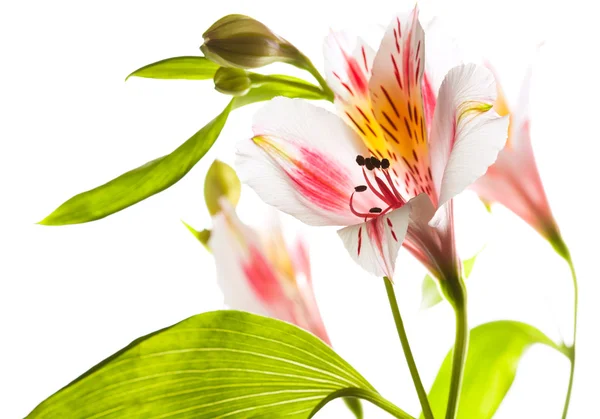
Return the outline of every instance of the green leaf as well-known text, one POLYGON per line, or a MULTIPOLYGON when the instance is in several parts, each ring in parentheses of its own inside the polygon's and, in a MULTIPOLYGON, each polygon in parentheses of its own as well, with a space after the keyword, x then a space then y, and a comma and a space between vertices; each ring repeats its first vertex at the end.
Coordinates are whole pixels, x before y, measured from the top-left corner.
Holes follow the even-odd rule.
POLYGON ((45 225, 64 225, 82 223, 100 219, 130 206, 166 189, 181 179, 210 149, 218 137, 226 121, 231 110, 253 103, 268 100, 276 96, 298 97, 309 99, 323 99, 323 93, 315 86, 300 80, 293 85, 277 79, 265 83, 258 87, 251 89, 247 95, 233 98, 224 111, 170 154, 151 161, 116 178, 103 185, 70 198, 38 224, 45 225))
POLYGON ((201 56, 180 56, 166 59, 147 65, 136 70, 127 76, 126 80, 132 77, 137 77, 159 79, 175 79, 198 80, 212 79, 219 67, 219 65, 201 56))
MULTIPOLYGON (((562 349, 549 338, 533 326, 524 323, 513 321, 495 321, 478 326, 471 330, 463 384, 459 402, 458 419, 487 419, 493 416, 513 382, 520 359, 526 350, 533 344, 543 344, 553 348, 563 353, 562 349)), ((443 418, 445 414, 452 366, 451 350, 444 360, 429 394, 430 403, 435 417, 443 418)))
POLYGON ((325 401, 337 396, 341 390, 350 389, 353 396, 368 398, 392 411, 402 412, 380 396, 367 381, 326 344, 313 335, 291 324, 248 313, 236 311, 218 311, 198 315, 139 339, 91 369, 37 406, 27 418, 93 418, 168 417, 205 419, 222 418, 240 419, 250 417, 273 418, 283 417, 306 418, 325 401))
POLYGON ((483 249, 483 248, 480 250, 472 257, 463 261, 463 270, 465 278, 468 278, 470 275, 474 266, 476 259, 483 249))
POLYGON ((443 300, 443 298, 438 288, 436 280, 430 275, 428 273, 423 280, 421 290, 422 290, 421 309, 425 309, 430 308, 436 305, 443 300))
POLYGON ((490 213, 492 212, 492 201, 489 201, 481 197, 480 196, 480 200, 489 214, 490 213))
POLYGON ((209 169, 205 178, 204 187, 204 192, 205 202, 212 217, 222 210, 219 201, 222 198, 226 198, 234 209, 237 205, 241 192, 241 183, 234 169, 225 163, 218 160, 215 160, 209 169))
POLYGON ((359 398, 347 397, 343 399, 345 403, 349 410, 353 413, 356 418, 357 419, 363 419, 364 415, 362 405, 359 398))
POLYGON ((184 221, 182 219, 182 222, 184 225, 205 248, 210 252, 210 248, 208 246, 208 242, 210 238, 211 234, 210 230, 206 229, 199 231, 195 229, 184 221))
POLYGON ((101 186, 73 197, 60 206, 40 223, 44 225, 61 225, 81 223, 99 219, 116 212, 145 199, 171 186, 183 177, 200 159, 211 147, 220 133, 234 104, 231 101, 224 111, 170 154, 151 161, 135 169, 124 174, 101 186))
MULTIPOLYGON (((442 294, 441 294, 436 281, 431 275, 427 274, 423 280, 421 288, 422 292, 421 309, 425 309, 433 307, 443 300, 442 294)), ((472 257, 463 261, 463 273, 466 280, 470 276, 476 260, 478 256, 485 247, 485 245, 472 257)))

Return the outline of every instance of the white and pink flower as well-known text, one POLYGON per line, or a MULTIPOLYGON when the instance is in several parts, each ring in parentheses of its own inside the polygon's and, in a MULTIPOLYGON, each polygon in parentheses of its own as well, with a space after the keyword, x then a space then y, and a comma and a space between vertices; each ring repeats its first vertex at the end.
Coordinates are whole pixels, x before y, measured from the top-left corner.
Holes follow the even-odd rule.
POLYGON ((405 246, 437 276, 442 279, 446 271, 457 267, 454 247, 451 199, 478 179, 494 161, 506 141, 508 118, 499 116, 492 108, 496 97, 494 77, 486 68, 470 64, 449 68, 436 68, 435 51, 426 50, 426 39, 415 8, 412 12, 395 18, 387 29, 377 53, 360 39, 352 39, 343 33, 331 33, 325 44, 327 80, 335 95, 339 116, 300 99, 277 98, 265 105, 255 116, 252 139, 239 143, 237 171, 264 201, 308 224, 346 226, 338 231, 351 255, 363 268, 376 275, 393 278, 397 253, 405 238, 405 246), (445 74, 443 81, 436 75, 445 74))
POLYGON ((509 135, 505 148, 501 151, 495 164, 490 167, 485 175, 472 185, 472 188, 485 203, 499 202, 520 217, 548 240, 553 241, 557 240, 560 236, 559 230, 551 211, 537 167, 531 142, 529 101, 531 76, 531 69, 529 69, 523 81, 518 102, 514 106, 509 105, 499 85, 498 86, 498 99, 496 103, 497 112, 502 115, 510 115, 509 135))
POLYGON ((213 217, 213 226, 209 246, 215 258, 218 283, 224 295, 225 304, 234 309, 252 312, 289 322, 311 332, 329 345, 330 341, 320 315, 313 291, 308 253, 304 241, 297 239, 291 244, 285 241, 276 215, 274 213, 270 225, 259 231, 244 225, 226 200, 220 199, 222 211, 213 217))

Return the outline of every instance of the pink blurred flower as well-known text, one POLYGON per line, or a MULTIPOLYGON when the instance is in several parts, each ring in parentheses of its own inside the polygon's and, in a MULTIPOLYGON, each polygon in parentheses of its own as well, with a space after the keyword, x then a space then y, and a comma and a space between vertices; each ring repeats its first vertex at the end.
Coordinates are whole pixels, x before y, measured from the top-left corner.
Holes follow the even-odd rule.
POLYGON ((313 333, 325 342, 330 344, 313 292, 307 248, 301 239, 297 239, 291 243, 285 241, 275 212, 271 225, 260 231, 254 230, 243 224, 227 201, 221 200, 222 211, 213 217, 213 228, 209 244, 215 259, 218 283, 224 295, 225 303, 232 309, 247 311, 287 321, 313 333))
POLYGON ((493 76, 486 68, 470 64, 449 69, 436 60, 436 52, 428 50, 425 62, 425 36, 416 7, 412 12, 393 18, 376 53, 360 38, 353 38, 344 33, 331 33, 325 44, 327 82, 334 92, 339 116, 301 100, 276 98, 262 108, 255 117, 252 140, 239 143, 237 172, 266 202, 310 225, 340 225, 339 234, 350 254, 364 269, 376 275, 393 278, 397 253, 406 236, 405 246, 439 278, 456 274, 457 262, 454 247, 451 199, 478 179, 495 160, 506 139, 508 119, 491 110, 497 94, 493 76))
POLYGON ((471 187, 485 203, 499 202, 524 220, 548 240, 552 242, 556 241, 560 236, 559 230, 551 211, 536 164, 531 143, 529 101, 531 78, 531 69, 529 69, 524 80, 521 88, 519 100, 512 111, 498 83, 498 99, 495 106, 498 113, 502 115, 510 115, 509 136, 504 149, 500 152, 496 163, 489 168, 486 174, 471 187))

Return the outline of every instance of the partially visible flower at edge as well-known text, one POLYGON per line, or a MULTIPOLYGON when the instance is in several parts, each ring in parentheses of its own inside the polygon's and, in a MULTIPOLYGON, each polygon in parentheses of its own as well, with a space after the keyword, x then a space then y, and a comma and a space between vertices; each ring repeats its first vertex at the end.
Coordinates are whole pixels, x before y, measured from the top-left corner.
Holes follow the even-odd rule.
MULTIPOLYGON (((502 115, 510 115, 509 135, 505 147, 499 154, 496 163, 487 169, 487 173, 477 181, 471 187, 486 204, 500 203, 521 218, 552 244, 559 247, 563 246, 558 226, 551 211, 537 167, 531 142, 529 101, 532 69, 529 68, 522 84, 518 101, 513 108, 507 101, 499 83, 498 85, 498 99, 495 106, 498 113, 502 115)), ((494 71, 497 82, 498 78, 494 71)))
POLYGON ((302 240, 298 238, 292 243, 285 242, 276 213, 271 217, 272 223, 265 229, 258 231, 243 224, 227 200, 220 199, 222 210, 213 217, 213 227, 209 245, 215 259, 218 283, 224 295, 226 305, 233 309, 246 311, 275 318, 292 323, 314 334, 326 343, 331 344, 320 314, 313 291, 308 253, 306 246, 302 240))
POLYGON ((366 270, 378 276, 393 278, 397 254, 402 242, 438 279, 459 276, 460 264, 455 250, 451 199, 480 177, 495 160, 506 139, 508 118, 499 116, 492 108, 496 95, 494 77, 487 69, 470 64, 453 67, 442 81, 434 76, 441 72, 425 60, 425 35, 417 16, 417 7, 412 12, 395 18, 388 28, 377 54, 360 39, 347 41, 342 34, 332 33, 326 41, 327 80, 333 91, 341 117, 301 100, 275 98, 255 115, 253 141, 243 141, 239 144, 237 167, 242 179, 252 187, 265 202, 311 225, 343 225, 339 233, 352 257, 366 270))

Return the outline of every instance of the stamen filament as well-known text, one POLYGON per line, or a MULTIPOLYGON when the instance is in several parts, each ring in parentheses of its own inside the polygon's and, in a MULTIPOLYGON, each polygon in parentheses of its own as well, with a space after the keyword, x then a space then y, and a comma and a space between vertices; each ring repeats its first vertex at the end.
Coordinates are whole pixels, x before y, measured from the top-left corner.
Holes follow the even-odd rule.
POLYGON ((364 213, 358 212, 354 207, 353 203, 353 199, 355 192, 353 192, 350 198, 349 206, 352 213, 357 216, 363 218, 365 218, 365 222, 367 218, 375 218, 381 214, 364 213))
POLYGON ((383 201, 389 204, 385 196, 379 191, 375 188, 368 178, 367 174, 364 168, 363 169, 363 173, 366 183, 370 190, 372 190, 375 195, 383 201))
POLYGON ((401 203, 403 206, 406 202, 402 197, 402 196, 395 186, 393 181, 388 171, 386 170, 385 169, 384 174, 384 175, 388 181, 389 184, 393 192, 396 197, 401 203))
POLYGON ((394 194, 392 193, 383 180, 376 176, 375 175, 375 179, 379 187, 386 198, 385 201, 387 205, 397 204, 397 200, 394 194))

